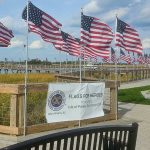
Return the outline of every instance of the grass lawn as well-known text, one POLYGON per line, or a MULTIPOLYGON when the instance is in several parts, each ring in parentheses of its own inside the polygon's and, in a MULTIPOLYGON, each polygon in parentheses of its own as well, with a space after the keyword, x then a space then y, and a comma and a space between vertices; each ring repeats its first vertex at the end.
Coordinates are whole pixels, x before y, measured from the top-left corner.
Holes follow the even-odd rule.
POLYGON ((120 89, 118 92, 118 98, 120 102, 124 102, 131 103, 141 104, 150 105, 150 99, 145 99, 141 93, 141 91, 143 91, 150 90, 150 86, 142 86, 144 87, 139 87, 127 89, 120 89))

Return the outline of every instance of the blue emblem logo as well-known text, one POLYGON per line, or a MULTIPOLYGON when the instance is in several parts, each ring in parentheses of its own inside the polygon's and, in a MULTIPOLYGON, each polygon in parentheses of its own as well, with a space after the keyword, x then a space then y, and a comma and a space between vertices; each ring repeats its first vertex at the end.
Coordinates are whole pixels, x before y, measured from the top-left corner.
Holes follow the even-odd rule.
POLYGON ((48 101, 48 105, 50 109, 54 111, 58 111, 62 109, 65 104, 65 96, 64 92, 63 92, 59 90, 57 91, 55 91, 49 96, 48 101))

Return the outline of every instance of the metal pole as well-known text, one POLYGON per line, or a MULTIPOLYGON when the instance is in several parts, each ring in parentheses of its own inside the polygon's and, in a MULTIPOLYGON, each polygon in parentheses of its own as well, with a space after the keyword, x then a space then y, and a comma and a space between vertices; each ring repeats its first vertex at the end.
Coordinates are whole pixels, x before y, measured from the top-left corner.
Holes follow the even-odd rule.
POLYGON ((81 47, 80 50, 80 61, 79 59, 80 63, 79 61, 80 74, 80 84, 82 81, 82 65, 81 67, 82 63, 81 51, 81 47))
POLYGON ((68 66, 68 61, 67 52, 66 55, 66 62, 65 69, 66 67, 66 72, 67 74, 68 66))
POLYGON ((27 102, 27 85, 28 71, 28 18, 29 6, 28 8, 29 1, 27 1, 27 33, 26 48, 26 60, 25 65, 26 63, 25 76, 25 88, 24 86, 25 90, 24 105, 24 137, 26 134, 26 116, 27 102))
MULTIPOLYGON (((117 107, 116 114, 116 121, 118 118, 118 88, 117 83, 118 79, 117 74, 117 55, 116 51, 117 53, 117 49, 115 49, 115 56, 116 54, 115 62, 115 86, 116 90, 115 94, 117 95, 115 95, 117 103, 116 101, 116 109, 117 107)), ((115 28, 115 44, 116 42, 116 38, 117 24, 117 16, 116 14, 115 28)))
POLYGON ((59 73, 61 76, 61 51, 59 51, 60 61, 60 66, 59 73))

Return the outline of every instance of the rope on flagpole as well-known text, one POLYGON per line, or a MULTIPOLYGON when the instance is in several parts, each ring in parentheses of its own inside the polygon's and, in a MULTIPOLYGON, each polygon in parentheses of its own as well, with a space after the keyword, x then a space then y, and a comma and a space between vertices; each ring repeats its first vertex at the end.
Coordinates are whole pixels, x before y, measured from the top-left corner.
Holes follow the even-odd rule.
POLYGON ((27 31, 26 46, 26 61, 25 66, 26 64, 25 75, 25 85, 24 90, 25 94, 24 99, 24 137, 26 134, 26 121, 27 107, 27 85, 28 71, 28 20, 29 6, 28 7, 29 1, 27 0, 27 31))

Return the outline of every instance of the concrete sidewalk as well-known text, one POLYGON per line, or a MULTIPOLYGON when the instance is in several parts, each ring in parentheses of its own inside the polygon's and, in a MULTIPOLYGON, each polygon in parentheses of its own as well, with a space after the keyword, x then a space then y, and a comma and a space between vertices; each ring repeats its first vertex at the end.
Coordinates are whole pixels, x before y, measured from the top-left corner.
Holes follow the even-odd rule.
POLYGON ((150 150, 150 119, 150 105, 130 104, 132 103, 119 103, 118 108, 119 118, 121 118, 117 121, 124 123, 122 122, 126 123, 137 122, 139 125, 138 134, 137 139, 136 150, 150 150))
POLYGON ((108 124, 130 124, 134 122, 137 122, 139 126, 138 131, 136 145, 136 150, 150 150, 150 117, 150 105, 143 105, 137 104, 125 103, 119 102, 118 105, 118 120, 108 121, 102 122, 97 124, 103 125, 108 124))
POLYGON ((150 79, 146 79, 144 80, 134 81, 126 83, 121 83, 121 84, 119 88, 120 89, 132 88, 137 87, 146 86, 150 85, 150 79))
MULTIPOLYGON (((137 122, 139 124, 138 135, 137 139, 136 150, 150 150, 150 105, 130 104, 132 103, 118 103, 118 114, 120 119, 118 121, 123 123, 137 122)), ((140 87, 150 85, 150 79, 145 79, 147 80, 143 80, 134 82, 125 83, 120 85, 119 89, 124 89, 129 88, 140 87)))

